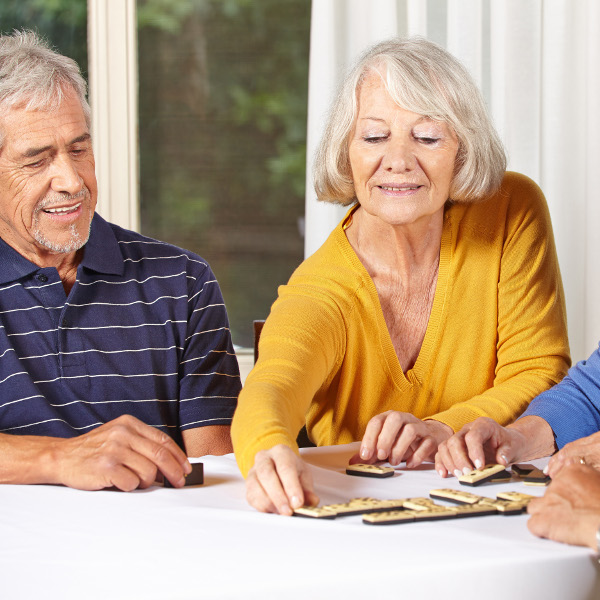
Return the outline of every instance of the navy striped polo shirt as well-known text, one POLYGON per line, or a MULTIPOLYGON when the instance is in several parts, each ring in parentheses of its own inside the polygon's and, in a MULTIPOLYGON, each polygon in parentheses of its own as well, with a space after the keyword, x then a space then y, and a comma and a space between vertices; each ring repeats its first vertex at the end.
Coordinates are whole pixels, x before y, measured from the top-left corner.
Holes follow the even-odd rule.
POLYGON ((0 239, 0 433, 73 437, 127 413, 166 432, 183 448, 181 430, 208 425, 230 425, 241 386, 237 361, 233 349, 226 310, 218 283, 206 261, 194 254, 110 224, 95 214, 73 288, 67 298, 56 268, 38 268, 0 239))

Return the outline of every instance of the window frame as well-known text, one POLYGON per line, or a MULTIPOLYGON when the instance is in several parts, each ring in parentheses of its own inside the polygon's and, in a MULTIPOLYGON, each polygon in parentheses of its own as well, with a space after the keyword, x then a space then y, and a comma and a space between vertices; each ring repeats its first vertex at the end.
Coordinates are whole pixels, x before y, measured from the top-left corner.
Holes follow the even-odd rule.
POLYGON ((137 126, 138 118, 137 37, 136 0, 88 0, 88 30, 89 98, 92 114, 92 135, 99 192, 97 211, 106 219, 125 228, 136 231, 140 229, 139 180, 139 160, 137 126))

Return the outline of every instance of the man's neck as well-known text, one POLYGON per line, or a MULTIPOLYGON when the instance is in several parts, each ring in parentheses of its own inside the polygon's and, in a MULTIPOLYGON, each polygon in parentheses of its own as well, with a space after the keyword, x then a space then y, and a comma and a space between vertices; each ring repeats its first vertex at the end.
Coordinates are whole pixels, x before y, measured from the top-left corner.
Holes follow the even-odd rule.
POLYGON ((83 256, 83 250, 82 249, 69 253, 49 253, 44 256, 38 256, 33 262, 41 268, 53 267, 57 269, 60 278, 62 282, 67 296, 75 282, 78 268, 83 256))

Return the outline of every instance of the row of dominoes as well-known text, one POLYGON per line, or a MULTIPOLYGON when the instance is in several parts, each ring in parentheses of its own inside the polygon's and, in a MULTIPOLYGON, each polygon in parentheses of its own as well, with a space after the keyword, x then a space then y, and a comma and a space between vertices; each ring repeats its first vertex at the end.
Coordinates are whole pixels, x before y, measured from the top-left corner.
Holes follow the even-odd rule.
POLYGON ((504 515, 519 514, 523 512, 532 496, 518 492, 501 492, 496 499, 479 496, 458 490, 446 489, 439 489, 430 491, 431 499, 426 497, 385 500, 370 498, 355 498, 346 503, 326 505, 318 507, 302 507, 294 511, 295 515, 313 518, 333 519, 339 516, 363 515, 363 522, 371 524, 387 524, 415 521, 461 517, 490 515, 499 513, 504 515), (431 498, 437 498, 457 503, 458 506, 443 506, 435 504, 431 498))

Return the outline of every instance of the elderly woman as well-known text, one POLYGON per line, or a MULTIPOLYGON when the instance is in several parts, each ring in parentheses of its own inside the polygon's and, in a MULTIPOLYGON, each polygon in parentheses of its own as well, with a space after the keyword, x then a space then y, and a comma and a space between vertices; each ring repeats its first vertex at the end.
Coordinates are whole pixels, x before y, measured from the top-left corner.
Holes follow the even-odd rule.
POLYGON ((346 79, 335 102, 316 159, 315 185, 319 199, 351 206, 347 214, 322 247, 296 270, 287 285, 282 287, 264 327, 260 343, 260 357, 241 392, 231 434, 238 463, 247 480, 247 500, 259 510, 289 514, 299 505, 318 502, 307 467, 298 455, 295 437, 304 422, 312 440, 321 446, 362 440, 358 461, 388 460, 393 466, 404 460, 409 469, 434 456, 439 444, 468 422, 485 415, 507 424, 525 409, 531 398, 562 379, 569 365, 563 293, 548 212, 541 190, 526 177, 505 172, 505 156, 476 86, 460 63, 437 45, 421 39, 403 41, 396 39, 375 46, 362 57, 346 79))

